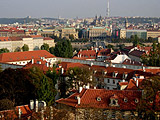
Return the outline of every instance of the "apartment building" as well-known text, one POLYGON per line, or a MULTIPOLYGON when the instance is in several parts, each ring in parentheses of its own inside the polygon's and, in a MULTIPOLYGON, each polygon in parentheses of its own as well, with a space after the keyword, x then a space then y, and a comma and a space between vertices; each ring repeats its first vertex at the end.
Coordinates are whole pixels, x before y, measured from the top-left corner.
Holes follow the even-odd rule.
POLYGON ((50 38, 45 38, 40 35, 29 35, 31 36, 26 36, 10 37, 0 37, 0 49, 5 48, 9 49, 9 51, 13 52, 18 48, 23 48, 21 47, 25 44, 28 45, 29 49, 29 51, 38 50, 40 50, 40 47, 45 43, 49 44, 49 47, 53 47, 55 46, 54 39, 50 38))

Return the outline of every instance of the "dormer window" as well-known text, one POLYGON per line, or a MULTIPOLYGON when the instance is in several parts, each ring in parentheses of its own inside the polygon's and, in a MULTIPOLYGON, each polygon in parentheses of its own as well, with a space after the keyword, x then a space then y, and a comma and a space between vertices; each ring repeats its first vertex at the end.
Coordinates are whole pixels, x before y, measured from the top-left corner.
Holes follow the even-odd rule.
POLYGON ((117 77, 118 73, 116 70, 114 73, 113 71, 113 77, 117 77))
POLYGON ((123 72, 123 79, 126 79, 128 75, 126 71, 124 74, 123 72))
POLYGON ((97 101, 101 101, 101 97, 97 97, 97 101))
POLYGON ((118 96, 114 94, 110 99, 110 104, 108 105, 118 107, 119 106, 118 101, 118 96))
POLYGON ((139 101, 137 97, 135 100, 135 103, 138 103, 139 101))
POLYGON ((128 100, 125 96, 124 101, 125 103, 129 101, 128 100))

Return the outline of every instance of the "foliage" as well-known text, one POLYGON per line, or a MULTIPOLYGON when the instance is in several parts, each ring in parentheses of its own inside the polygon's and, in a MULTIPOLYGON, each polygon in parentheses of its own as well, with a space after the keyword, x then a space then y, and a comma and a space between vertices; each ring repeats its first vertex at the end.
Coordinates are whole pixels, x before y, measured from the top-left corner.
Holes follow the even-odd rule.
POLYGON ((21 48, 19 47, 17 47, 14 52, 21 52, 21 48))
POLYGON ((44 50, 49 51, 49 45, 46 43, 45 43, 41 46, 41 50, 44 50))
POLYGON ((141 86, 143 90, 143 94, 142 99, 140 102, 140 103, 137 108, 139 118, 142 119, 142 118, 146 120, 146 119, 149 120, 153 120, 153 119, 155 120, 157 116, 156 117, 156 113, 155 113, 157 109, 160 109, 160 106, 155 104, 159 102, 156 102, 156 97, 157 99, 159 98, 155 96, 159 96, 160 98, 160 94, 157 93, 160 91, 160 77, 158 76, 153 76, 155 77, 151 77, 150 79, 147 79, 143 81, 141 86))
POLYGON ((144 65, 153 66, 160 66, 160 44, 155 45, 157 44, 154 42, 152 46, 152 48, 149 54, 150 55, 146 54, 141 57, 142 63, 146 64, 144 65))
POLYGON ((6 48, 2 48, 1 50, 0 48, 0 54, 3 53, 8 53, 10 51, 6 48))
POLYGON ((39 100, 43 100, 48 104, 46 105, 50 105, 53 104, 56 93, 54 82, 56 81, 51 80, 49 77, 51 77, 49 73, 46 74, 49 76, 48 78, 39 68, 35 67, 34 67, 30 69, 30 76, 32 80, 35 87, 34 94, 35 92, 35 97, 39 100))
POLYGON ((22 48, 23 51, 29 51, 29 49, 28 45, 24 44, 24 46, 22 48))
POLYGON ((53 104, 55 96, 54 93, 55 93, 54 90, 54 86, 51 80, 44 75, 42 80, 40 82, 40 89, 39 87, 37 91, 38 99, 38 100, 45 101, 47 104, 49 106, 53 104))
POLYGON ((54 47, 50 47, 49 50, 50 53, 53 54, 54 54, 54 47))
POLYGON ((13 69, 9 68, 0 73, 0 93, 1 99, 8 99, 13 102, 13 105, 26 104, 30 99, 34 99, 34 92, 33 94, 34 89, 34 85, 33 85, 31 80, 29 76, 28 77, 29 72, 28 70, 22 69, 13 69))
POLYGON ((74 39, 74 35, 73 34, 69 34, 69 39, 72 40, 74 39))
POLYGON ((90 84, 92 86, 96 85, 95 84, 95 81, 93 77, 93 73, 92 70, 91 70, 87 67, 75 67, 73 68, 69 68, 69 70, 67 70, 66 75, 67 76, 66 79, 60 79, 59 88, 61 92, 61 96, 65 96, 66 90, 67 92, 70 88, 74 88, 78 90, 80 86, 82 86, 90 84))
POLYGON ((7 99, 1 99, 0 102, 0 111, 5 110, 13 109, 14 107, 13 102, 11 100, 7 99))
POLYGON ((46 76, 50 78, 52 80, 54 87, 57 83, 57 80, 59 76, 56 72, 55 68, 53 68, 53 71, 49 70, 46 72, 46 76))
POLYGON ((73 56, 73 52, 71 42, 68 40, 62 40, 64 41, 57 42, 56 46, 55 44, 54 55, 58 57, 71 58, 73 56))
POLYGON ((107 47, 108 49, 112 49, 110 48, 114 49, 114 46, 110 44, 108 44, 107 47))

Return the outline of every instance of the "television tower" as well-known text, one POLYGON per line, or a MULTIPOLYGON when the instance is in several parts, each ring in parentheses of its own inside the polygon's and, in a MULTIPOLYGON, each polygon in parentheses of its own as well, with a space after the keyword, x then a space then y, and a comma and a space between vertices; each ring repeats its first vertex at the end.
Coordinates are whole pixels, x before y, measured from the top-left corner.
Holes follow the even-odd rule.
POLYGON ((110 15, 109 2, 109 0, 108 0, 107 11, 107 17, 111 16, 110 15))

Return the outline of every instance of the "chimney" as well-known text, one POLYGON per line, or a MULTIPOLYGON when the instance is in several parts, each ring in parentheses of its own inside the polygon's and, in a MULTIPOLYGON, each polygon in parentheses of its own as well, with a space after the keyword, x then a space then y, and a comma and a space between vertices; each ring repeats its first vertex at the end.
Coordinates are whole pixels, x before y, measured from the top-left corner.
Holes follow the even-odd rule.
POLYGON ((41 120, 44 120, 44 110, 41 110, 41 120))
POLYGON ((138 88, 138 78, 136 81, 136 85, 138 88))
POLYGON ((53 108, 54 107, 50 106, 50 112, 51 120, 53 120, 53 108))
POLYGON ((49 67, 49 63, 47 62, 46 61, 46 66, 49 67))
POLYGON ((35 112, 38 112, 38 100, 36 98, 35 107, 35 112))
POLYGON ((83 87, 79 87, 79 93, 81 93, 81 90, 82 92, 83 87))
POLYGON ((34 64, 34 59, 31 59, 31 63, 34 64))
POLYGON ((90 87, 89 82, 86 87, 86 89, 89 89, 90 87))
POLYGON ((96 86, 94 86, 94 89, 96 89, 96 86))
POLYGON ((44 111, 46 108, 46 102, 44 101, 41 101, 43 104, 44 111))
POLYGON ((93 62, 92 63, 91 61, 90 66, 93 66, 93 62))
POLYGON ((19 119, 21 119, 21 116, 22 112, 20 108, 21 107, 18 107, 18 111, 19 119))
POLYGON ((33 110, 34 108, 34 100, 30 100, 30 109, 33 110))
POLYGON ((80 105, 80 100, 82 99, 78 96, 77 95, 78 105, 80 105))
POLYGON ((61 74, 65 73, 64 72, 64 68, 61 68, 61 74))

